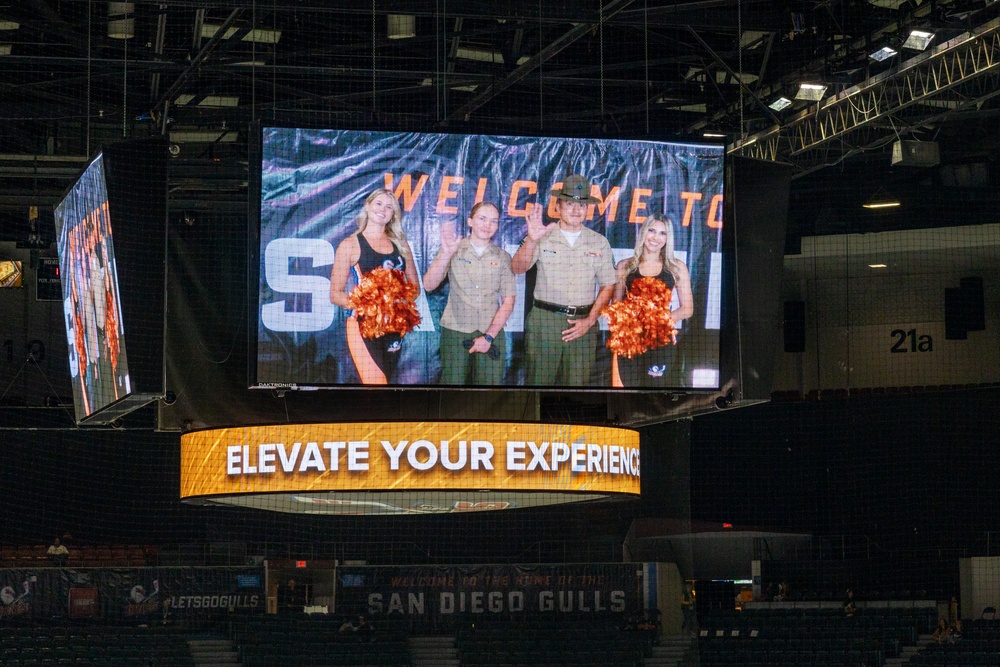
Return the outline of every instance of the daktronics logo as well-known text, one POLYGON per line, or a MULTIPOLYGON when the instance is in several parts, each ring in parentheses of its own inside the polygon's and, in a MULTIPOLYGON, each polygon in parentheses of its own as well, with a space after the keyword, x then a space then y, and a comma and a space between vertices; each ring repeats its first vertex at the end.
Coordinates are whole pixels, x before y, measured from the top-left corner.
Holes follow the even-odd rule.
POLYGON ((260 595, 254 594, 252 595, 180 595, 168 597, 167 604, 172 609, 203 609, 256 608, 260 603, 260 595))

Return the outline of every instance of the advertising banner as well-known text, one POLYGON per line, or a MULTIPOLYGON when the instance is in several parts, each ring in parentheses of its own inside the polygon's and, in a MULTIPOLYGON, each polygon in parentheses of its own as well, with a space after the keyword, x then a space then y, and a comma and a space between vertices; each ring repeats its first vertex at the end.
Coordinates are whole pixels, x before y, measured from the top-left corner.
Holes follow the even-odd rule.
POLYGON ((338 613, 367 613, 375 619, 383 618, 458 619, 511 616, 550 615, 628 615, 642 612, 635 564, 609 564, 434 566, 343 568, 339 571, 338 613))
POLYGON ((71 587, 68 594, 69 614, 69 618, 90 618, 100 616, 99 595, 99 589, 91 587, 71 587))
POLYGON ((167 567, 126 569, 112 568, 46 568, 35 570, 0 570, 0 622, 17 617, 49 618, 68 614, 71 618, 96 617, 112 619, 175 618, 204 618, 233 611, 244 613, 264 612, 266 608, 265 594, 260 583, 263 577, 262 568, 246 567, 167 567), (248 582, 256 582, 257 586, 247 586, 248 582))
POLYGON ((37 580, 29 571, 8 569, 0 571, 0 621, 32 615, 35 605, 34 594, 37 590, 37 580))
POLYGON ((181 497, 284 492, 439 490, 506 490, 604 494, 640 494, 640 465, 638 433, 627 428, 542 424, 454 422, 390 422, 287 425, 233 428, 190 432, 181 437, 181 497))
POLYGON ((305 388, 364 384, 649 389, 717 388, 722 267, 724 149, 720 146, 640 141, 267 128, 262 129, 258 317, 255 386, 305 388), (639 276, 659 280, 660 299, 637 302, 627 322, 643 328, 624 332, 612 318, 597 318, 606 301, 626 301, 639 276), (376 268, 395 269, 410 287, 372 275, 376 268), (403 323, 398 329, 370 326, 376 311, 387 322, 403 323), (396 211, 390 224, 374 208, 388 205, 396 211), (651 260, 625 271, 632 256, 651 260), (609 340, 624 337, 628 345, 609 348, 609 340), (392 243, 380 234, 383 224, 392 231, 392 243), (525 242, 524 262, 519 264, 518 251, 525 242))

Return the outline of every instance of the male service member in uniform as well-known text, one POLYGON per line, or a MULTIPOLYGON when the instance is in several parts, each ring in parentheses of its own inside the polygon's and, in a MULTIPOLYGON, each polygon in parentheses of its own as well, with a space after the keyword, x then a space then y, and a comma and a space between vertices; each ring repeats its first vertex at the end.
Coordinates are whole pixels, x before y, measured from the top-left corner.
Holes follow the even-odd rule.
POLYGON ((527 235, 511 261, 514 274, 524 273, 533 266, 537 266, 533 306, 525 322, 527 385, 588 386, 595 360, 598 334, 594 327, 602 309, 611 299, 617 278, 610 244, 604 236, 585 227, 588 205, 600 201, 591 196, 591 184, 584 176, 574 174, 565 178, 561 188, 553 189, 550 194, 556 198, 557 223, 544 224, 542 218, 543 204, 532 205, 527 217, 527 235))

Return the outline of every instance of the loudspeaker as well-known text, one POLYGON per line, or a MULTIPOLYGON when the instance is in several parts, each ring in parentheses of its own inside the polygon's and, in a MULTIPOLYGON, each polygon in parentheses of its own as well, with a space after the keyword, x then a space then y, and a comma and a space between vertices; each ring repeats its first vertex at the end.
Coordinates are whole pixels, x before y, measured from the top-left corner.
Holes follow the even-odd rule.
MULTIPOLYGON (((781 350, 783 302, 779 281, 771 278, 782 275, 792 167, 788 165, 733 156, 727 170, 725 224, 722 230, 724 253, 724 275, 733 281, 724 287, 722 306, 720 384, 724 394, 730 387, 734 389, 733 407, 742 407, 757 402, 770 400, 777 357, 781 350)), ((714 401, 709 405, 715 409, 714 401)))
POLYGON ((945 288, 945 336, 946 340, 963 340, 967 339, 967 331, 963 315, 965 308, 965 294, 961 288, 945 288))
POLYGON ((937 142, 929 141, 899 140, 893 144, 891 162, 893 166, 898 165, 920 167, 931 167, 940 164, 940 150, 937 142))
POLYGON ((791 353, 800 353, 805 351, 806 327, 805 316, 806 310, 804 301, 784 301, 784 351, 791 353))
POLYGON ((984 292, 982 277, 965 277, 960 280, 960 288, 945 288, 945 336, 947 340, 967 340, 967 331, 985 331, 984 292))
POLYGON ((968 331, 985 331, 984 287, 982 277, 963 277, 960 282, 961 289, 965 295, 965 303, 966 309, 965 313, 966 327, 968 331))

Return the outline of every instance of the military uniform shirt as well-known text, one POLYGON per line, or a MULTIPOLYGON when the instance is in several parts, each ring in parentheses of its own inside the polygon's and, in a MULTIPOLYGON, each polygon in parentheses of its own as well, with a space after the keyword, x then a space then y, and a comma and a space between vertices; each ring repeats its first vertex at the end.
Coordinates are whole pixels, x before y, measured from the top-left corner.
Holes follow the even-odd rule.
POLYGON ((585 306, 594 303, 596 288, 616 284, 617 278, 610 242, 602 235, 585 227, 572 247, 558 228, 551 229, 537 244, 532 261, 538 268, 533 298, 563 306, 585 306))
POLYGON ((498 310, 501 297, 516 295, 516 282, 511 267, 511 257, 506 251, 490 243, 480 257, 468 237, 463 239, 449 263, 448 274, 450 289, 448 300, 440 322, 441 326, 461 333, 486 332, 498 310))

